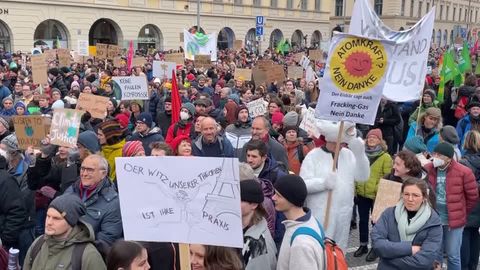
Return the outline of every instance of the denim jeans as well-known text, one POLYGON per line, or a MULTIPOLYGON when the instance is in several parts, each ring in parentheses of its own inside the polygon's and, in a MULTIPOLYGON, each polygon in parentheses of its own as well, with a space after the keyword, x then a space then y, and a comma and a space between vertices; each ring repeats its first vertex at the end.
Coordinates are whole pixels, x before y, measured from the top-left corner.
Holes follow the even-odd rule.
POLYGON ((479 261, 480 247, 480 238, 479 227, 466 227, 463 232, 463 237, 461 249, 461 264, 463 270, 476 270, 479 261))
POLYGON ((19 239, 18 244, 18 249, 20 250, 19 255, 19 262, 22 266, 27 252, 29 248, 33 242, 35 238, 34 237, 34 227, 30 227, 32 228, 25 228, 20 231, 19 239))
POLYGON ((45 224, 47 209, 43 209, 41 208, 36 210, 36 219, 35 232, 35 236, 37 237, 44 234, 45 232, 45 224))
POLYGON ((359 217, 359 227, 360 245, 368 245, 369 239, 369 227, 370 211, 373 210, 373 200, 365 197, 359 196, 357 196, 358 209, 359 217))
POLYGON ((461 258, 460 254, 464 227, 454 229, 450 229, 447 225, 443 225, 443 249, 447 256, 447 270, 461 270, 461 258))

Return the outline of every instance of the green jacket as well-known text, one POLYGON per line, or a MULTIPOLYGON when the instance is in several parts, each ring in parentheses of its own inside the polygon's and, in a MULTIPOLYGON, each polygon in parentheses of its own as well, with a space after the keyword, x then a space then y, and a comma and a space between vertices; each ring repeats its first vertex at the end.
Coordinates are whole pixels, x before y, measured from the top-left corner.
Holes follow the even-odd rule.
POLYGON ((90 225, 80 221, 73 229, 66 240, 59 241, 45 235, 43 235, 36 239, 30 247, 26 255, 23 270, 33 270, 58 269, 71 270, 72 255, 74 246, 76 244, 87 242, 91 243, 85 247, 82 258, 82 270, 89 270, 93 269, 98 270, 106 270, 106 266, 100 254, 93 244, 94 240, 94 232, 90 225), (45 241, 33 262, 30 264, 30 258, 32 249, 40 238, 41 237, 45 237, 45 241))
POLYGON ((425 112, 427 108, 431 107, 440 108, 440 104, 439 104, 438 100, 434 100, 432 104, 428 106, 427 106, 424 104, 421 105, 423 106, 418 106, 414 112, 410 115, 408 123, 410 125, 415 122, 417 122, 418 117, 425 112))
POLYGON ((368 181, 360 183, 356 183, 356 195, 372 199, 375 199, 380 179, 386 175, 391 172, 392 166, 392 159, 390 155, 386 152, 382 152, 379 157, 375 160, 373 164, 370 165, 370 176, 368 181))

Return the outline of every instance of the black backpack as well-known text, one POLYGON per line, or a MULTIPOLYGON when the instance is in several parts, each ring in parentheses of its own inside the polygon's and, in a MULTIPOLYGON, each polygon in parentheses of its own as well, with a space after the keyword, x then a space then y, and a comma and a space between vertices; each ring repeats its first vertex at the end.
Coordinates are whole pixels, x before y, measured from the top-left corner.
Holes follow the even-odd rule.
MULTIPOLYGON (((82 268, 82 259, 84 251, 88 243, 84 242, 85 243, 75 244, 75 245, 73 249, 72 256, 72 262, 71 260, 72 266, 71 270, 81 270, 82 268)), ((29 260, 28 263, 32 266, 34 261, 41 249, 45 241, 44 237, 43 236, 38 239, 38 241, 32 247, 29 260)))

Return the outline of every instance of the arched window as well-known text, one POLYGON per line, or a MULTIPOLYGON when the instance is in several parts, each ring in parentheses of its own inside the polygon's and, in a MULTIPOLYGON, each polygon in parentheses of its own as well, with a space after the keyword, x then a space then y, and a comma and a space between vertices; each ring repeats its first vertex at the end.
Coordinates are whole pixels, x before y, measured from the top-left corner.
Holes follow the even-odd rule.
POLYGON ((304 42, 304 37, 303 33, 299 30, 295 30, 293 34, 292 35, 291 42, 292 48, 298 47, 296 48, 302 48, 304 45, 303 40, 304 42))
POLYGON ((277 29, 276 29, 271 33, 270 37, 270 41, 269 46, 271 48, 276 48, 277 44, 283 39, 283 34, 281 30, 277 29))
POLYGON ((311 37, 311 47, 316 48, 320 48, 320 44, 322 39, 322 36, 320 31, 316 30, 317 31, 314 31, 311 37))
POLYGON ((97 43, 109 44, 113 44, 123 46, 122 41, 122 34, 120 28, 117 23, 112 20, 104 18, 101 18, 95 22, 91 27, 89 33, 89 44, 94 45, 97 43))
POLYGON ((440 47, 441 43, 442 31, 439 29, 438 31, 437 29, 436 44, 438 44, 440 47))
POLYGON ((35 30, 34 35, 34 46, 46 46, 50 48, 68 48, 68 44, 69 34, 67 29, 64 24, 56 20, 50 19, 44 21, 39 24, 35 30))
POLYGON ((249 51, 255 51, 256 46, 255 33, 255 28, 250 28, 247 33, 245 37, 245 48, 249 51))
POLYGON ((235 35, 232 29, 228 27, 224 27, 219 31, 217 39, 217 45, 218 49, 222 49, 221 50, 229 48, 233 48, 233 43, 235 39, 235 35))
POLYGON ((146 53, 150 49, 156 49, 163 50, 163 36, 159 28, 156 26, 152 24, 148 24, 144 26, 143 26, 138 35, 138 49, 144 50, 146 53))
POLYGON ((6 51, 8 52, 12 51, 10 37, 11 39, 10 33, 11 33, 9 28, 8 28, 7 24, 0 20, 0 50, 6 51))

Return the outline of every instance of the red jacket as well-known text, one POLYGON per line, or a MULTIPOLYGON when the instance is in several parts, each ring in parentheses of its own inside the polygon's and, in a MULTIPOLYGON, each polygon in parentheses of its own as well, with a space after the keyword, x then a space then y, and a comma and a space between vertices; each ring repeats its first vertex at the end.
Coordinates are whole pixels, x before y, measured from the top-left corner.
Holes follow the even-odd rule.
MULTIPOLYGON (((472 172, 469 168, 453 160, 447 169, 446 176, 446 195, 449 227, 453 229, 461 227, 465 225, 467 221, 467 215, 472 211, 476 204, 479 197, 477 185, 474 174, 472 172)), ((428 179, 434 192, 436 191, 437 177, 437 171, 431 162, 424 167, 428 174, 428 179)))
POLYGON ((168 129, 166 139, 165 137, 165 142, 168 144, 170 144, 176 136, 185 135, 191 137, 190 135, 192 127, 192 122, 187 122, 184 128, 182 128, 179 126, 177 127, 176 134, 174 134, 175 129, 175 125, 179 124, 177 123, 173 124, 172 123, 168 129))

